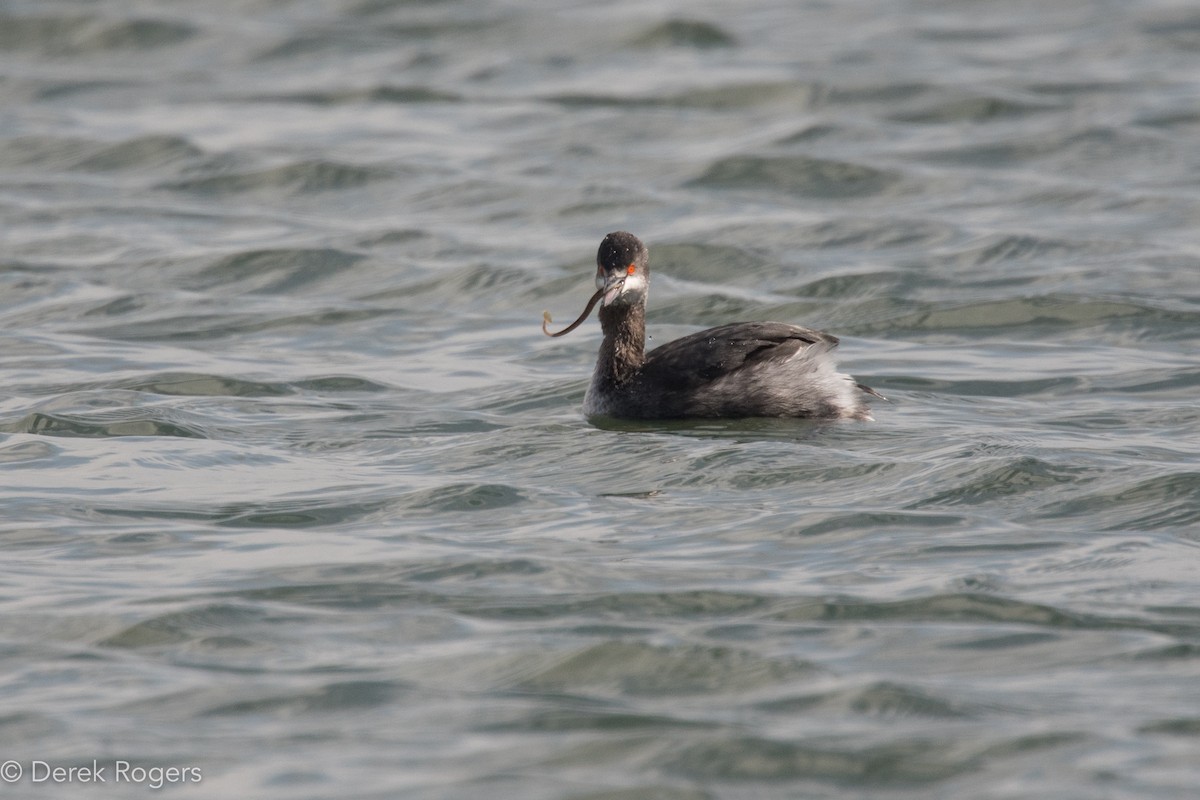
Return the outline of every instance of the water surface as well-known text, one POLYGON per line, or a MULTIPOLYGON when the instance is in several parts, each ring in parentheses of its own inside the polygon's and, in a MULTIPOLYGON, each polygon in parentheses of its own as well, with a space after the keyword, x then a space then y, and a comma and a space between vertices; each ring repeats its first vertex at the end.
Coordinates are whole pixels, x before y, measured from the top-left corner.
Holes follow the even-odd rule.
POLYGON ((17 2, 0 4, 0 655, 0 758, 21 766, 11 796, 132 796, 154 788, 114 785, 116 764, 193 770, 173 788, 187 797, 697 800, 756 798, 1189 798, 1200 781, 1200 372, 1199 13, 1187 3, 747 2, 738 3, 280 2, 17 2), (869 425, 767 420, 646 424, 588 422, 578 410, 599 340, 595 322, 554 341, 537 332, 543 308, 568 321, 590 294, 595 246, 614 229, 634 230, 651 246, 653 343, 738 318, 795 321, 838 334, 842 367, 888 396, 869 425), (88 765, 108 765, 106 786, 33 782, 33 763, 88 765))

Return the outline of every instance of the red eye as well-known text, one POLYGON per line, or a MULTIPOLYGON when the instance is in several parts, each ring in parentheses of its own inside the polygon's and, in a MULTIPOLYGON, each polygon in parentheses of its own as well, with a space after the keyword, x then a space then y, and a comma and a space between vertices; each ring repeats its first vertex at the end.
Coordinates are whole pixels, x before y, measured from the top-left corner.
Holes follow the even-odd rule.
POLYGON ((631 275, 636 272, 636 264, 632 263, 627 267, 627 274, 631 275))

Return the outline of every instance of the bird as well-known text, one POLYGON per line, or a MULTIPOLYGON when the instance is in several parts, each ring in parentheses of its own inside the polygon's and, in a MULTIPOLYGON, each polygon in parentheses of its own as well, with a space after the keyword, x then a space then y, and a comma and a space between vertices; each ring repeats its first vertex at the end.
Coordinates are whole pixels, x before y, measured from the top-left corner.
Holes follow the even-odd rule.
POLYGON ((780 322, 735 322, 687 335, 646 352, 645 310, 650 280, 649 250, 637 236, 626 231, 613 231, 604 237, 597 250, 596 291, 577 320, 558 333, 549 332, 550 314, 544 311, 542 329, 549 336, 565 336, 585 321, 597 302, 603 339, 582 410, 588 417, 645 420, 781 417, 820 419, 872 420, 864 394, 886 399, 876 391, 837 371, 831 352, 840 340, 828 333, 780 322))

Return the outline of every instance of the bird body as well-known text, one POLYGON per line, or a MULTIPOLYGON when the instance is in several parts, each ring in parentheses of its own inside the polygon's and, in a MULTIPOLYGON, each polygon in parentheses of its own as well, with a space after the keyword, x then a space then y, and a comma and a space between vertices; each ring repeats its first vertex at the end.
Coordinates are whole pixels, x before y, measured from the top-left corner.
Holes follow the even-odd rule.
POLYGON ((863 394, 881 395, 837 371, 831 354, 839 339, 827 333, 779 322, 738 322, 694 333, 645 352, 645 304, 649 283, 648 251, 636 235, 615 231, 604 238, 597 254, 597 292, 580 318, 557 336, 579 325, 599 299, 599 316, 604 337, 583 406, 586 415, 632 419, 783 417, 871 420, 863 394))

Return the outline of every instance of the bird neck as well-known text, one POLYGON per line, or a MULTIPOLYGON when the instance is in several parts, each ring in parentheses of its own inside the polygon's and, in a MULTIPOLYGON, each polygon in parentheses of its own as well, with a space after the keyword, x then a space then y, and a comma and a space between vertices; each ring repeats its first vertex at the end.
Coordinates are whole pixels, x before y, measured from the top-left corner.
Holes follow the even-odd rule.
POLYGON ((605 306, 600 309, 599 316, 604 337, 598 357, 598 371, 603 379, 614 384, 620 384, 629 380, 644 364, 645 328, 645 306, 640 304, 625 306, 605 306))

